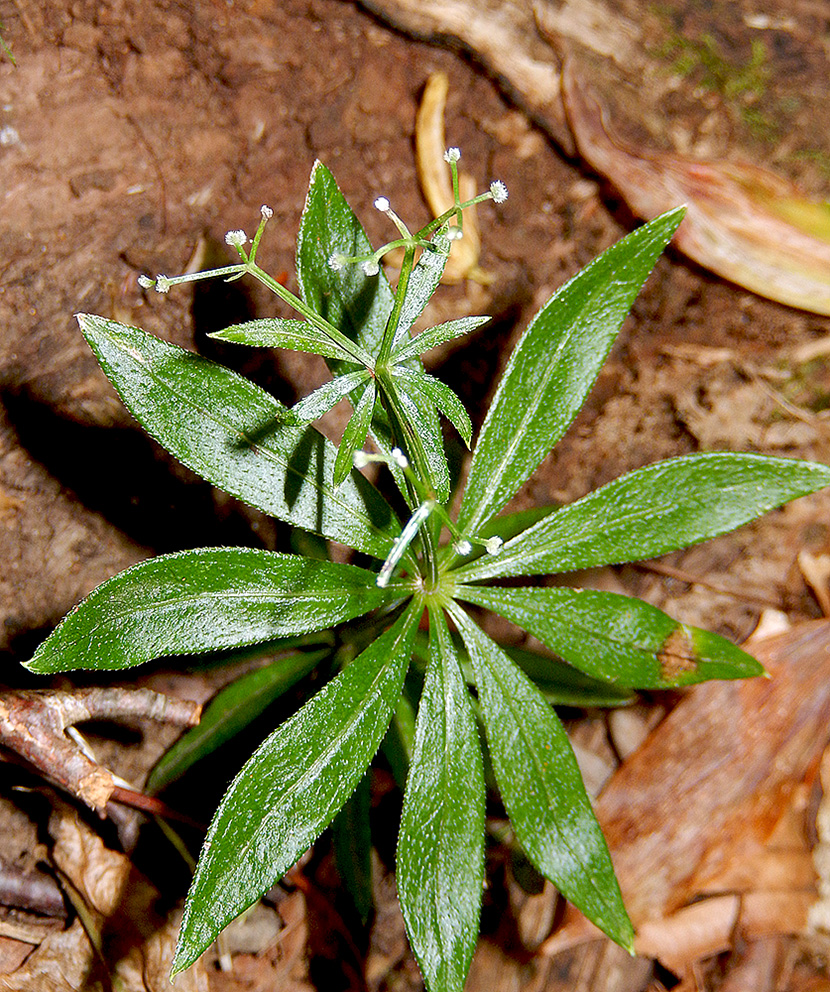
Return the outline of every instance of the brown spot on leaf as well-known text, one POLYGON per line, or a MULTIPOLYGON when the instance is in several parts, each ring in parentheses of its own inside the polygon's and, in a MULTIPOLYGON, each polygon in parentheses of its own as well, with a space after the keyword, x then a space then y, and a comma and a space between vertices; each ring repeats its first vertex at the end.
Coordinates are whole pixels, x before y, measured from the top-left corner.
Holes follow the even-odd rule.
POLYGON ((682 625, 678 625, 666 639, 657 656, 661 671, 661 677, 667 681, 673 681, 684 673, 696 670, 697 664, 694 646, 688 633, 682 625))

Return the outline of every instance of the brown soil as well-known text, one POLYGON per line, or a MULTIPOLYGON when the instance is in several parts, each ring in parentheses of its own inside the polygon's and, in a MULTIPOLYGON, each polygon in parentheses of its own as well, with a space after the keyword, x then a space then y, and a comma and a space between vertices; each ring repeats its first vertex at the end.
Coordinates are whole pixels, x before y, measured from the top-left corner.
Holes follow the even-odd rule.
MULTIPOLYGON (((557 286, 632 227, 631 217, 597 179, 560 153, 490 81, 454 53, 397 36, 349 3, 315 0, 186 3, 77 0, 40 5, 25 0, 4 13, 4 34, 18 62, 0 64, 0 245, 0 561, 0 646, 9 683, 44 631, 103 578, 151 553, 222 542, 281 548, 284 536, 266 520, 226 498, 174 464, 143 436, 120 406, 79 333, 73 313, 94 312, 134 324, 234 365, 287 401, 304 394, 324 378, 323 362, 287 352, 253 355, 210 345, 205 334, 247 314, 275 313, 269 300, 238 286, 145 295, 136 283, 139 273, 184 272, 198 244, 210 257, 229 258, 222 236, 228 229, 255 227, 262 202, 275 210, 260 257, 293 286, 293 245, 311 166, 317 157, 327 164, 376 243, 392 233, 371 202, 382 193, 411 224, 429 219, 414 167, 413 133, 416 108, 428 75, 440 69, 451 79, 446 132, 482 185, 500 177, 511 192, 502 209, 481 208, 482 263, 493 283, 446 288, 433 306, 431 322, 474 311, 496 316, 473 343, 440 353, 430 369, 455 385, 477 421, 518 332, 557 286)), ((669 251, 642 293, 581 416, 517 501, 517 506, 573 499, 628 470, 663 458, 700 449, 748 450, 828 461, 830 374, 824 357, 809 358, 803 347, 826 339, 830 320, 783 308, 722 283, 669 251)), ((739 532, 666 559, 685 580, 633 566, 585 579, 643 597, 681 618, 741 640, 751 632, 764 605, 781 608, 794 621, 821 615, 796 563, 799 551, 830 554, 829 494, 803 500, 739 532)), ((398 987, 415 987, 412 967, 394 953, 398 987)))

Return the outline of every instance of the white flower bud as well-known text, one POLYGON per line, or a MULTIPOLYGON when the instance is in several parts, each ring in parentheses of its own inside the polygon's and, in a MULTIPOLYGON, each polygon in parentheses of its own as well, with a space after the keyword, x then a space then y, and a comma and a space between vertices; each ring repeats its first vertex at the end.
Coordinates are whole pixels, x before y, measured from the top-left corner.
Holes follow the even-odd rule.
POLYGON ((234 247, 240 247, 246 244, 248 239, 246 233, 241 230, 233 230, 226 233, 225 240, 228 245, 234 247))
POLYGON ((461 556, 469 555, 472 550, 472 545, 470 541, 464 539, 456 542, 453 546, 454 551, 461 556))
POLYGON ((334 271, 339 271, 343 269, 345 264, 344 256, 340 253, 335 252, 331 254, 328 260, 329 267, 334 271))
POLYGON ((450 147, 444 154, 444 160, 448 163, 458 162, 461 156, 460 149, 457 147, 450 147))
POLYGON ((146 289, 152 289, 155 285, 155 280, 143 274, 138 277, 138 284, 141 288, 146 289))
POLYGON ((361 450, 356 450, 353 454, 353 463, 356 469, 361 469, 366 467, 372 460, 367 454, 367 453, 361 450))
POLYGON ((396 447, 390 451, 392 459, 399 468, 404 469, 408 468, 409 462, 406 456, 400 448, 396 447))
POLYGON ((170 278, 160 274, 157 277, 155 281, 155 288, 158 293, 164 294, 168 293, 171 286, 170 278))
POLYGON ((389 211, 390 207, 390 201, 385 197, 382 196, 377 198, 374 202, 374 207, 381 212, 385 212, 389 211))
POLYGON ((270 219, 273 215, 273 209, 266 205, 262 205, 260 209, 261 215, 265 220, 270 219))
POLYGON ((463 237, 463 231, 461 228, 454 226, 447 228, 446 236, 449 241, 460 241, 463 237))
POLYGON ((493 556, 497 555, 501 552, 504 543, 503 539, 497 536, 495 536, 486 540, 484 543, 485 548, 488 554, 493 556))
POLYGON ((501 180, 495 180, 490 185, 490 191, 493 201, 497 204, 503 203, 508 197, 508 191, 506 186, 501 180))
POLYGON ((362 270, 366 276, 371 277, 377 275, 379 272, 379 264, 374 258, 370 258, 361 263, 362 270))

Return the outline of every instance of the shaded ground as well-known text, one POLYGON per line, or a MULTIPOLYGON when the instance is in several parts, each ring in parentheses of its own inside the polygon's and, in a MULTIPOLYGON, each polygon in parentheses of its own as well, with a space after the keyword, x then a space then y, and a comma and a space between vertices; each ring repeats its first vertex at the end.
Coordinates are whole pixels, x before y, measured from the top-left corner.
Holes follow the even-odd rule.
MULTIPOLYGON (((494 281, 444 289, 429 319, 486 311, 497 318, 470 345, 439 355, 432 370, 448 379, 480 421, 486 396, 518 332, 557 286, 629 229, 633 221, 615 195, 575 160, 567 160, 483 74, 449 51, 403 39, 350 4, 328 0, 228 3, 17 4, 2 16, 19 67, 0 64, 0 245, 0 607, 4 681, 21 682, 17 664, 71 605, 105 577, 151 553, 222 542, 284 548, 285 536, 267 520, 210 489, 147 442, 121 408, 77 330, 72 313, 86 310, 135 324, 239 368, 288 402, 325 379, 323 362, 288 353, 255 355, 216 348, 204 334, 243 315, 274 313, 270 301, 240 288, 145 295, 136 284, 140 272, 184 272, 198 245, 204 257, 226 258, 225 230, 254 227, 262 202, 275 210, 261 257, 293 286, 292 248, 310 170, 315 157, 327 163, 375 242, 388 238, 387 222, 370 204, 383 193, 402 217, 417 225, 429 218, 416 176, 413 143, 414 116, 425 81, 437 69, 450 76, 446 134, 481 185, 500 177, 511 191, 504 208, 481 208, 482 265, 494 281)), ((517 500, 517 506, 573 499, 626 471, 664 457, 702 449, 750 450, 829 461, 830 376, 824 350, 830 320, 781 307, 724 284, 669 252, 638 301, 586 407, 560 447, 517 500)), ((643 597, 680 618, 742 640, 753 630, 763 606, 775 606, 795 622, 822 614, 796 563, 799 551, 830 554, 830 497, 820 493, 731 536, 665 559, 681 579, 633 566, 584 579, 643 597)), ((404 951, 403 930, 387 891, 369 959, 369 987, 417 988, 417 972, 404 951)), ((484 924, 509 949, 514 938, 498 920, 499 897, 525 901, 498 864, 484 924)), ((349 957, 326 943, 326 908, 307 897, 319 925, 311 960, 349 957)), ((321 853, 311 873, 322 891, 335 890, 330 867, 321 853)), ((304 930, 292 979, 304 988, 304 930)), ((648 965, 623 988, 644 988, 653 976, 648 965)), ((541 935, 552 912, 549 899, 537 925, 541 935)), ((327 425, 335 438, 343 422, 335 413, 327 425)), ((547 987, 530 965, 526 980, 547 987)), ((11 860, 31 859, 24 843, 11 860)))

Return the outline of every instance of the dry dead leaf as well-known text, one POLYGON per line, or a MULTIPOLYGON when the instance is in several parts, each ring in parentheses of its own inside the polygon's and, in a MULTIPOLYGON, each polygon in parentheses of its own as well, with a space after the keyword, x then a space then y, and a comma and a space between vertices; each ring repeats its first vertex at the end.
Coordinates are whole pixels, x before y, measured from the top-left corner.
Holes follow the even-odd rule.
MULTIPOLYGON (((809 906, 816 901, 815 883, 803 837, 785 815, 789 808, 803 816, 807 806, 804 784, 812 782, 830 733, 830 622, 818 621, 754 644, 752 649, 772 677, 701 685, 689 693, 616 773, 598 801, 597 813, 607 838, 626 904, 638 933, 638 951, 656 956, 680 975, 700 958, 731 945, 736 925, 744 937, 803 931, 809 906)), ((549 955, 599 933, 576 911, 569 909, 564 925, 542 946, 549 955)))

